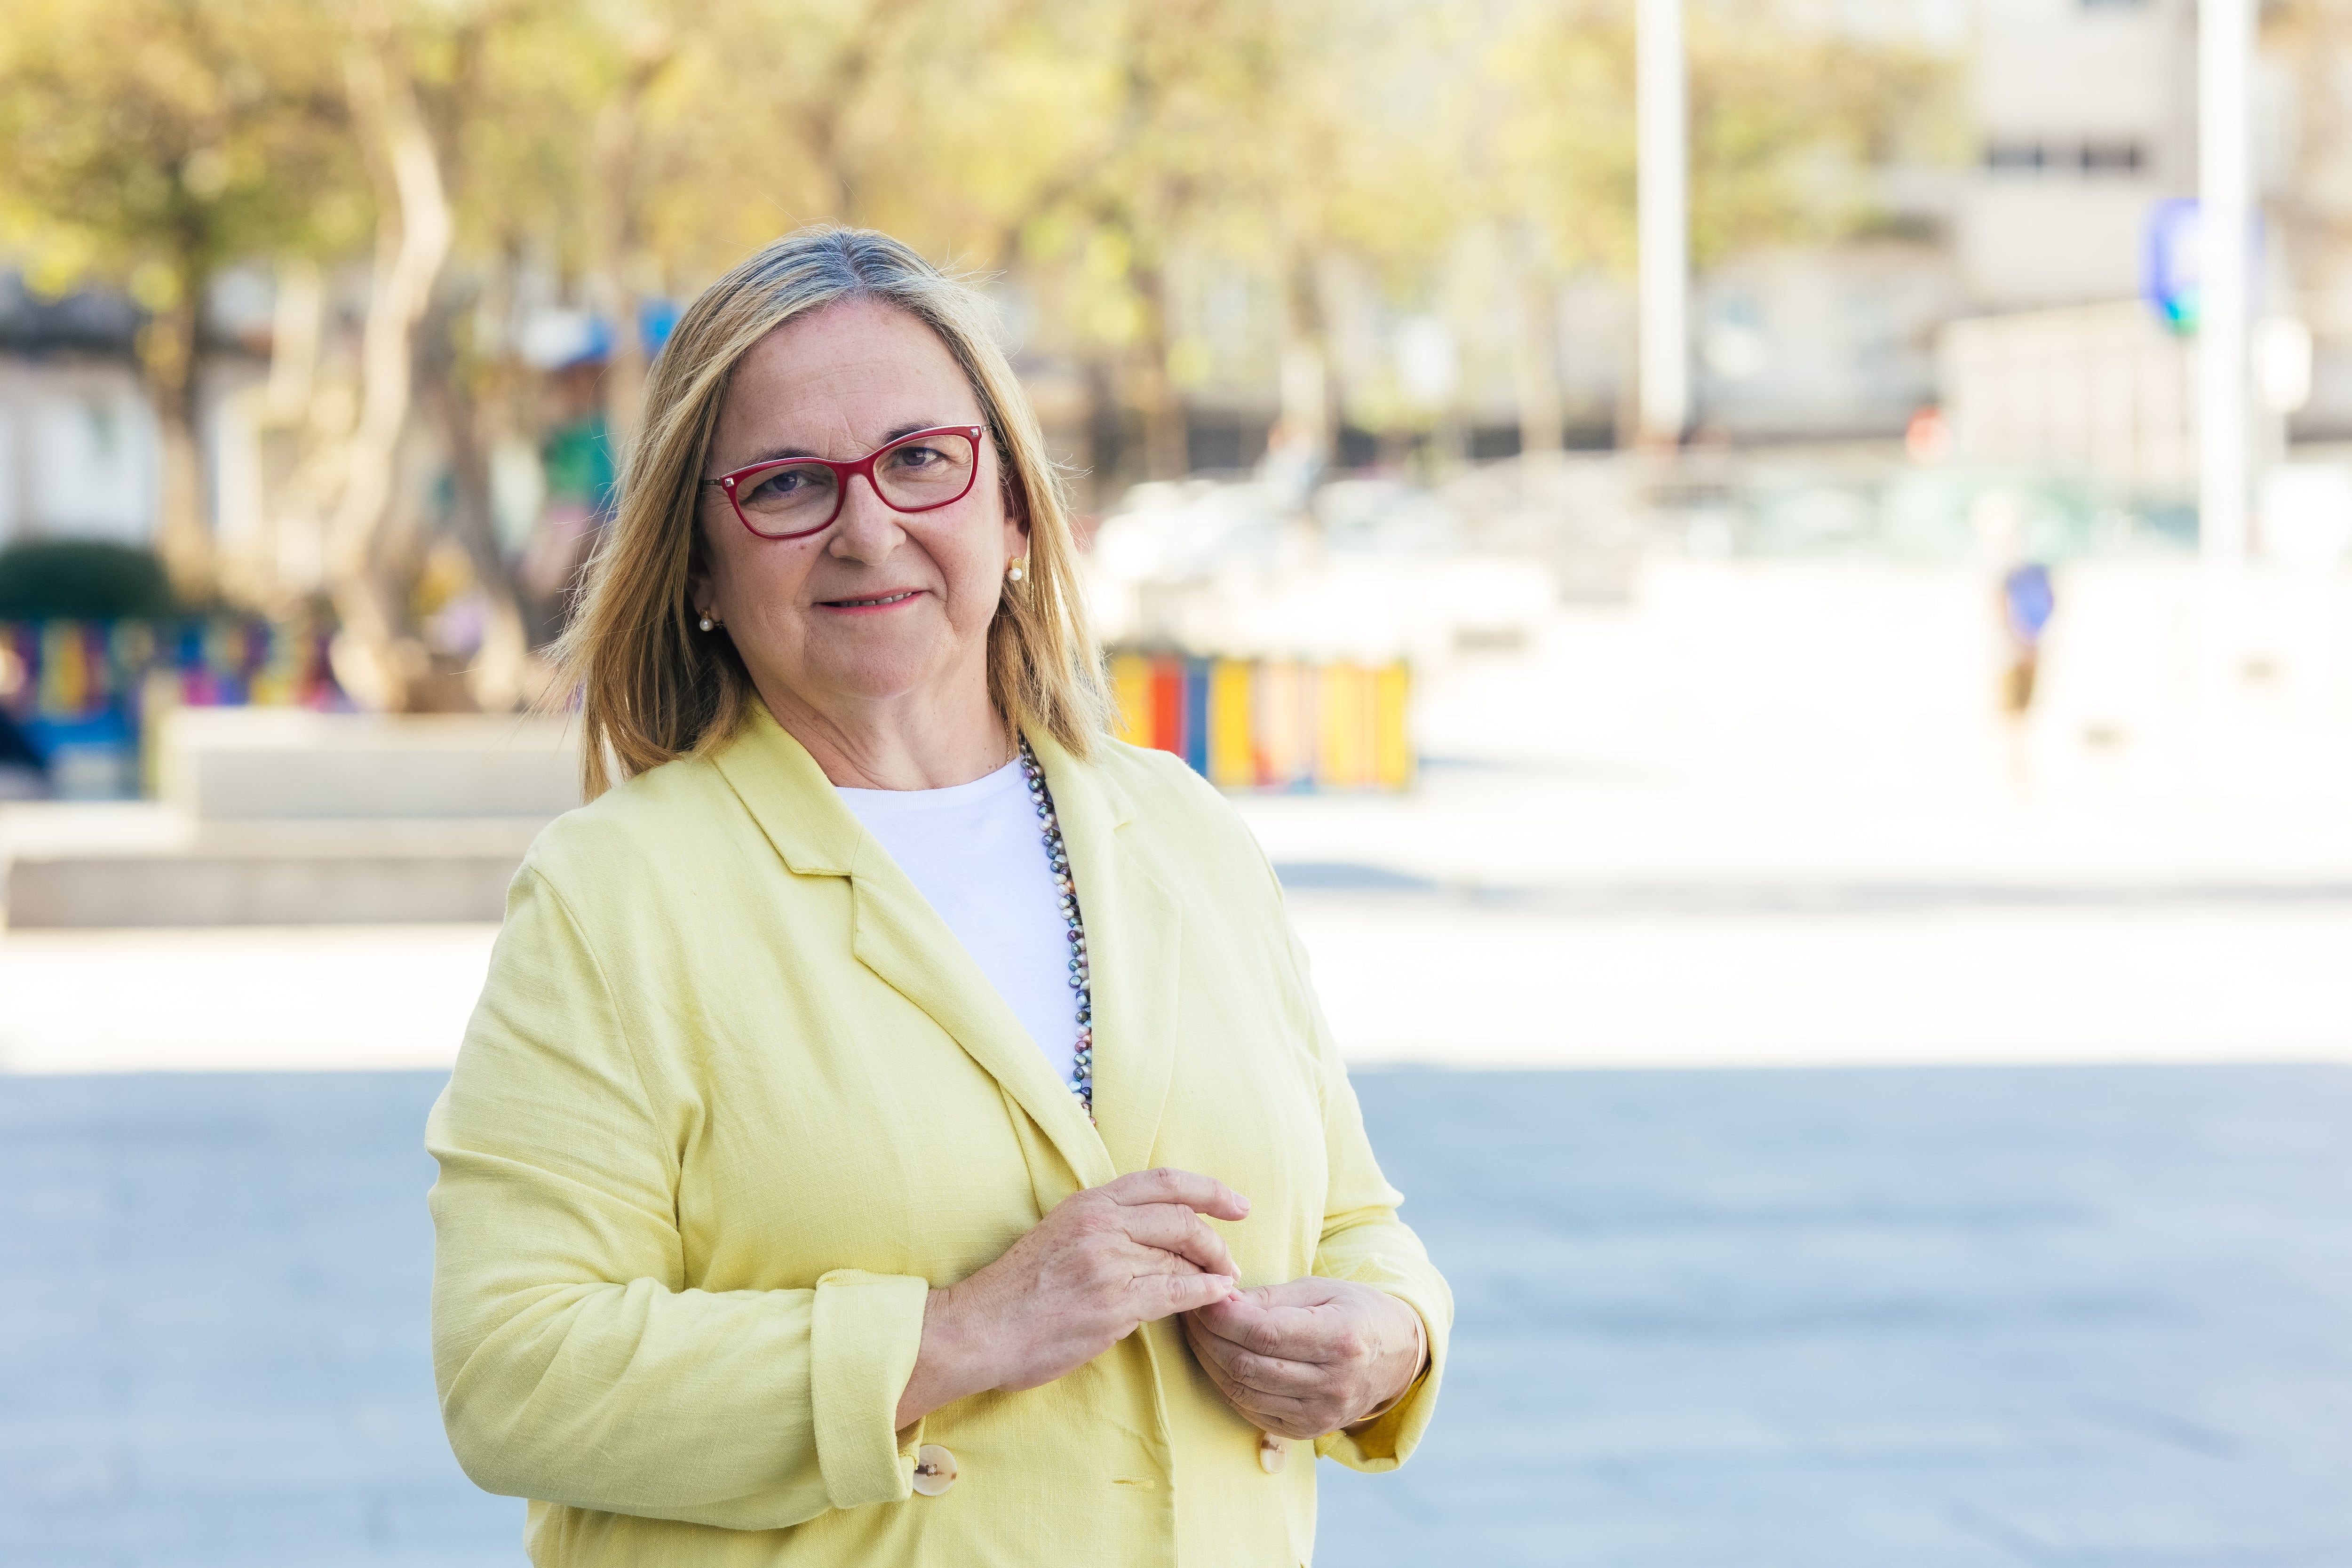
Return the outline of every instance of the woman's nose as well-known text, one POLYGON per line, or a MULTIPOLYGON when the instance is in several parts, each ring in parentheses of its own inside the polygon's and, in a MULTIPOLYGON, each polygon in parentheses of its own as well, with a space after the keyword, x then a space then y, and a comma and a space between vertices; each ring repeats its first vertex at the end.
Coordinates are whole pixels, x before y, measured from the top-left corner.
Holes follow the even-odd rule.
POLYGON ((835 557, 873 564, 887 557, 905 537, 898 513, 880 499, 870 481, 863 476, 851 477, 827 547, 835 557))

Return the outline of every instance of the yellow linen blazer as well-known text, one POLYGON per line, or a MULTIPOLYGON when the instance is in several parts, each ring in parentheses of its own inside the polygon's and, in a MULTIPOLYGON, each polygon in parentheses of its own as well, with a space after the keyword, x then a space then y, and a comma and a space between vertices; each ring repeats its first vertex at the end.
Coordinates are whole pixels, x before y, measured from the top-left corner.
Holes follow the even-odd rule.
POLYGON ((462 1467, 484 1489, 529 1498, 528 1550, 541 1566, 924 1564, 952 1568, 1294 1568, 1312 1556, 1316 1468, 1301 1451, 1277 1474, 1261 1468, 1258 1432, 1217 1394, 1173 1321, 1153 1323, 1053 1384, 962 1399, 896 1433, 895 1405, 917 1358, 927 1291, 975 1272, 1078 1188, 1162 1163, 1218 1176, 1252 1200, 1247 1220, 1219 1226, 1250 1286, 1314 1274, 1370 1283, 1411 1303, 1427 1329, 1428 1371, 1392 1410, 1315 1448, 1360 1470, 1402 1464, 1428 1424, 1445 1363, 1453 1301, 1379 1171, 1266 859, 1227 802, 1171 756, 1109 742, 1091 763, 1033 736, 1060 816, 1090 938, 1097 1128, 1087 1118, 973 960, 792 738, 759 709, 725 747, 652 770, 548 827, 514 880, 486 986, 426 1135, 437 1163, 433 1344, 445 1426, 462 1467), (960 1477, 942 1496, 910 1491, 917 1447, 935 1442, 953 1452, 960 1477))

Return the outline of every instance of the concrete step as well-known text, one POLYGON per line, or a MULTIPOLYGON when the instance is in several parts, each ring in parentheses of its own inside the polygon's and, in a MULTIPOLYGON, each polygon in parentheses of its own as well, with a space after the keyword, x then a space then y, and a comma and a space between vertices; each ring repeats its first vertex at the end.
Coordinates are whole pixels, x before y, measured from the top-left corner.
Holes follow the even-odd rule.
POLYGON ((21 803, 0 808, 0 896, 12 929, 494 921, 502 917, 505 890, 531 839, 551 818, 579 803, 577 727, 557 718, 325 714, 289 710, 184 710, 163 721, 158 761, 161 801, 128 803, 21 803))
POLYGON ((12 808, 5 846, 5 914, 10 929, 468 921, 501 919, 506 889, 543 817, 429 821, 196 823, 168 808, 131 806, 110 821, 89 806, 61 820, 24 822, 28 808, 12 808))

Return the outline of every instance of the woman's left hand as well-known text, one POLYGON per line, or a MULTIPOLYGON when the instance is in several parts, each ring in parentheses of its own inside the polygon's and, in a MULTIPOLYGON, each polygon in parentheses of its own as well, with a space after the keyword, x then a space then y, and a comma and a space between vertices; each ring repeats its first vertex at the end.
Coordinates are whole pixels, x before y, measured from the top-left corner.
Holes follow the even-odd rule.
POLYGON ((1368 1286, 1310 1276, 1285 1284, 1238 1291, 1226 1300, 1183 1314, 1185 1330, 1197 1359, 1229 1403, 1265 1431, 1293 1439, 1312 1439, 1360 1421, 1402 1394, 1420 1371, 1423 1347, 1419 1315, 1402 1300, 1368 1286))

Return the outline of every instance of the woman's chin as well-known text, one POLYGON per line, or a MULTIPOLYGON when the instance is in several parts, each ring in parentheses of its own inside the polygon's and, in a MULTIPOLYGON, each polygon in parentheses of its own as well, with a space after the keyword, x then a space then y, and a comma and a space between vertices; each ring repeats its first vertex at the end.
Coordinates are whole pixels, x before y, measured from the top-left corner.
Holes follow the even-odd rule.
POLYGON ((947 650, 933 646, 916 648, 860 650, 861 656, 811 668, 807 683, 793 682, 811 695, 822 692, 837 700, 858 704, 877 703, 919 697, 929 690, 945 693, 953 682, 955 662, 947 650))

